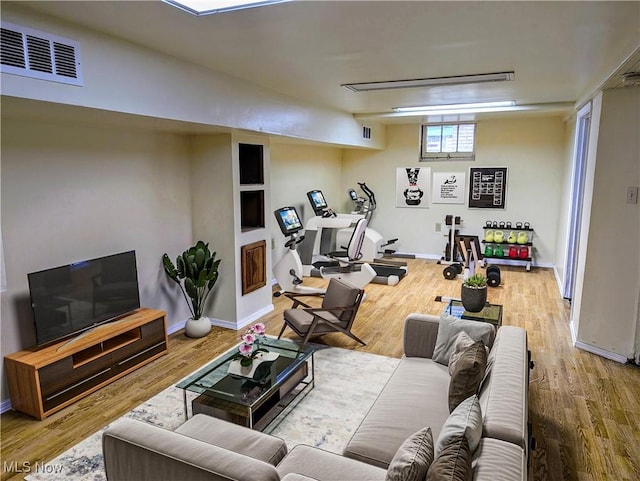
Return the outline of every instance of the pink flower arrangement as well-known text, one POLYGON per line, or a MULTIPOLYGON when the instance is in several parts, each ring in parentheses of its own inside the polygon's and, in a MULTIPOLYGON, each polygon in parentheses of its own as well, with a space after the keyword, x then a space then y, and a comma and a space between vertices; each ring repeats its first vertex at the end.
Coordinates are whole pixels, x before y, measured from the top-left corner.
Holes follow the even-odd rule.
POLYGON ((246 366, 251 365, 254 359, 259 352, 268 352, 266 349, 258 347, 260 341, 265 338, 265 325, 262 323, 257 323, 247 329, 244 334, 242 334, 240 338, 242 342, 239 346, 239 357, 241 357, 241 365, 246 366))

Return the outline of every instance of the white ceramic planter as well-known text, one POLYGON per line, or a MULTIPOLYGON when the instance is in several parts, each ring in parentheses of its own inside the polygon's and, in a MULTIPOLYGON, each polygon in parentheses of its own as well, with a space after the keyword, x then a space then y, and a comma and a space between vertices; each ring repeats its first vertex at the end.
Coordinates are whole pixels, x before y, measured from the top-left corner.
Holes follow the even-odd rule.
POLYGON ((254 377, 256 370, 262 363, 275 361, 278 357, 280 353, 270 352, 262 352, 258 353, 251 364, 247 366, 241 366, 241 359, 236 359, 231 362, 228 369, 229 374, 250 378, 254 377))
POLYGON ((205 316, 203 316, 198 319, 187 319, 185 326, 185 333, 187 337, 194 338, 198 338, 206 336, 211 330, 211 322, 209 318, 205 316))

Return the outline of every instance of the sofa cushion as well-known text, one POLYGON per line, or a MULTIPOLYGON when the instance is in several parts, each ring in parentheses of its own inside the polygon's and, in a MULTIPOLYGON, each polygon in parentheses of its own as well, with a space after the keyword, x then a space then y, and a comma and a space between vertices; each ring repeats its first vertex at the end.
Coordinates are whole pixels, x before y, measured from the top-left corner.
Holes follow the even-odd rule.
POLYGON ((472 463, 474 476, 474 481, 503 481, 526 480, 527 466, 525 452, 522 448, 514 444, 500 440, 489 438, 482 438, 477 449, 473 455, 472 463))
POLYGON ((441 316, 433 356, 433 360, 444 365, 448 365, 451 354, 452 353, 458 336, 461 332, 465 332, 475 341, 482 340, 486 346, 492 346, 495 335, 495 329, 493 325, 488 323, 457 318, 444 312, 441 316))
POLYGON ((431 427, 434 439, 438 437, 441 428, 449 415, 448 406, 448 388, 450 377, 446 367, 429 359, 417 357, 404 357, 360 425, 343 451, 345 456, 378 466, 386 469, 397 451, 407 437, 423 427, 427 426, 431 427))
POLYGON ((337 454, 325 451, 317 448, 304 445, 296 445, 276 468, 282 478, 291 473, 296 473, 310 478, 324 481, 337 480, 345 481, 352 480, 385 481, 386 470, 367 464, 343 457, 337 454))
POLYGON ((493 347, 488 357, 486 373, 478 394, 483 416, 483 436, 504 440, 519 445, 527 451, 528 439, 528 380, 527 334, 524 329, 512 326, 502 326, 499 330, 493 347))
POLYGON ((482 435, 482 415, 477 395, 474 395, 458 405, 445 422, 435 445, 434 452, 435 456, 438 457, 443 448, 454 438, 460 435, 464 435, 467 439, 469 443, 469 447, 472 453, 476 450, 482 435))
POLYGON ((471 481, 473 473, 472 466, 472 458, 471 453, 467 439, 464 435, 459 435, 452 438, 433 462, 427 473, 426 481, 471 481))
POLYGON ((433 441, 431 429, 427 427, 415 433, 406 440, 398 450, 389 465, 386 476, 386 481, 423 481, 430 465, 433 460, 433 441))
POLYGON ((175 432, 221 447, 240 454, 246 455, 276 466, 287 453, 286 443, 281 439, 270 435, 203 414, 197 414, 175 430, 175 432))
POLYGON ((461 352, 460 357, 456 360, 449 386, 449 409, 451 413, 464 400, 477 393, 480 385, 484 377, 487 363, 487 356, 484 344, 481 340, 474 343, 461 352))
POLYGON ((151 479, 158 480, 187 479, 191 481, 279 481, 280 477, 275 467, 265 462, 174 432, 143 422, 127 418, 122 418, 110 426, 102 436, 103 457, 106 476, 110 481, 151 479))

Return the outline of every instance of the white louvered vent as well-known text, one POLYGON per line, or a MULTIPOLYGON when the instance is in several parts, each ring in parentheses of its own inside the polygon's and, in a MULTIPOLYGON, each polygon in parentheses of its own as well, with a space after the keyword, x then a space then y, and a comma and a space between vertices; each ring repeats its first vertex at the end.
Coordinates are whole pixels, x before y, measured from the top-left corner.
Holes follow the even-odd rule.
POLYGON ((370 139, 371 137, 371 128, 366 126, 363 126, 363 138, 366 139, 370 139))
POLYGON ((82 86, 82 79, 80 64, 80 51, 78 42, 21 26, 13 24, 2 22, 1 26, 0 49, 0 72, 82 86))

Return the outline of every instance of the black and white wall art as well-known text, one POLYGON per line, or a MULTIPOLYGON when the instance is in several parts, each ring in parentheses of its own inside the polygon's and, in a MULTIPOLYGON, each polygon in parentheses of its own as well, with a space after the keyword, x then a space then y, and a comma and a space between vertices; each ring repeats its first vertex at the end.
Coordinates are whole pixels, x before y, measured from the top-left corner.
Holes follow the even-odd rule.
POLYGON ((430 193, 431 169, 423 167, 405 167, 396 169, 396 207, 423 208, 428 208, 430 193))
POLYGON ((506 204, 507 167, 483 167, 481 168, 470 168, 469 207, 472 208, 504 209, 506 204))
POLYGON ((434 172, 432 176, 432 203, 437 204, 465 204, 466 172, 434 172))

